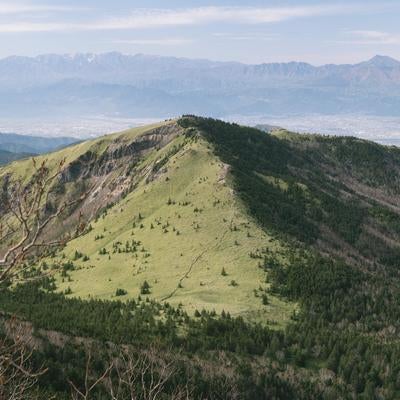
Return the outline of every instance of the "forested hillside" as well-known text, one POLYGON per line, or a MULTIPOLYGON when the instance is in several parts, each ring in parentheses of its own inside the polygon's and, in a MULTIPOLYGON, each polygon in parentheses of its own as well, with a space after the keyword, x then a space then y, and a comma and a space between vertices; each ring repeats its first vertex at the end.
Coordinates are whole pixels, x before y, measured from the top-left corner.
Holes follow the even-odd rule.
MULTIPOLYGON (((164 363, 174 363, 173 373, 165 380, 160 398, 229 399, 395 399, 400 396, 400 353, 399 339, 400 295, 400 150, 357 139, 294 134, 277 128, 270 133, 215 120, 188 116, 182 118, 89 141, 37 159, 38 164, 45 159, 50 172, 64 159, 62 172, 47 195, 47 210, 78 197, 83 199, 46 227, 41 240, 64 236, 83 220, 85 228, 76 238, 46 252, 32 251, 17 285, 3 285, 0 296, 5 336, 10 336, 9 316, 25 321, 26 337, 34 337, 33 367, 48 366, 48 372, 40 376, 32 391, 46 397, 69 398, 72 383, 83 389, 87 353, 93 355, 91 375, 100 376, 112 359, 118 359, 119 345, 127 345, 137 357, 151 347, 156 374, 161 377, 164 363)), ((24 160, 0 169, 0 183, 4 196, 17 178, 27 184, 33 180, 30 160, 24 160)), ((112 373, 91 392, 92 399, 110 399, 110 385, 118 377, 112 373)), ((147 399, 143 388, 152 381, 146 369, 143 387, 138 380, 134 385, 138 398, 147 399)), ((17 239, 12 236, 1 243, 3 250, 17 239)), ((0 210, 0 219, 11 221, 5 210, 0 210)))

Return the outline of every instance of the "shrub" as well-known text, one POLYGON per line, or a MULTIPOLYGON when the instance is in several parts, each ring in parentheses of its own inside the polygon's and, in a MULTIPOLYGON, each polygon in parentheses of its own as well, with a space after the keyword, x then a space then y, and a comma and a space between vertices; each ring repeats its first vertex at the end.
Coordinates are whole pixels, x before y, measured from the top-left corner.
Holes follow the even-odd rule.
POLYGON ((124 289, 118 288, 116 291, 115 296, 123 296, 127 294, 127 291, 124 289))
POLYGON ((148 282, 146 281, 144 281, 142 285, 140 290, 141 294, 145 295, 146 294, 150 294, 150 288, 151 288, 148 282))

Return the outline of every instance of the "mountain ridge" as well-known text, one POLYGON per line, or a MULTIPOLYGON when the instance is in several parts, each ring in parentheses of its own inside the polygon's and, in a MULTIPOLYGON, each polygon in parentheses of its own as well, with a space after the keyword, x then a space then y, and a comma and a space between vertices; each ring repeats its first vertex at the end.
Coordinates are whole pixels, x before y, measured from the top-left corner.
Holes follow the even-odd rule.
MULTIPOLYGON (((236 75, 241 74, 245 76, 250 73, 256 75, 261 73, 267 76, 301 79, 309 75, 315 79, 332 74, 341 74, 346 70, 356 71, 368 67, 374 67, 378 71, 382 67, 392 70, 400 68, 400 62, 387 56, 375 56, 369 60, 353 64, 329 64, 317 66, 308 63, 295 61, 287 62, 277 62, 254 64, 245 64, 238 62, 228 62, 212 61, 204 59, 195 59, 159 56, 140 54, 131 55, 114 52, 108 53, 82 53, 61 55, 55 54, 47 54, 30 57, 15 56, 0 59, 0 71, 7 72, 7 67, 14 67, 14 74, 21 67, 21 74, 30 71, 33 77, 44 67, 49 79, 43 82, 49 83, 65 79, 87 79, 91 78, 92 82, 99 82, 135 84, 135 74, 142 74, 143 78, 153 76, 153 79, 159 79, 159 75, 163 70, 170 73, 172 68, 178 68, 182 71, 194 69, 209 74, 219 70, 226 72, 235 72, 236 75), (144 72, 137 69, 145 65, 152 70, 144 72), (162 63, 158 67, 157 63, 162 63), (113 72, 114 76, 109 75, 113 72)), ((7 73, 3 76, 7 78, 7 73)))
MULTIPOLYGON (((107 136, 81 143, 37 159, 47 159, 51 168, 65 158, 65 168, 56 187, 52 201, 60 203, 90 191, 82 204, 46 233, 52 237, 66 233, 78 218, 85 217, 91 228, 87 233, 69 244, 49 262, 62 264, 66 258, 75 265, 67 274, 72 280, 59 277, 57 287, 80 297, 94 296, 111 299, 120 287, 134 298, 139 294, 140 284, 146 280, 153 287, 152 294, 157 300, 166 299, 175 305, 182 302, 192 312, 199 308, 227 310, 233 313, 256 316, 269 315, 278 324, 284 323, 273 310, 280 310, 286 321, 293 306, 282 303, 280 299, 271 295, 269 307, 251 303, 252 291, 264 286, 256 265, 259 258, 285 264, 300 243, 315 252, 337 258, 344 258, 349 265, 369 271, 376 265, 394 264, 400 250, 395 244, 397 228, 393 222, 399 213, 400 150, 357 139, 294 134, 281 129, 268 134, 255 129, 192 116, 182 118, 107 136), (84 261, 75 254, 85 254, 90 261, 84 261), (233 287, 238 284, 237 295, 232 299, 233 287), (225 267, 229 281, 220 274, 225 267), (165 269, 165 265, 174 265, 174 270, 165 269), (94 286, 87 286, 88 276, 94 286), (140 253, 132 250, 143 246, 140 253), (230 287, 229 280, 236 283, 230 287)), ((29 176, 31 168, 28 160, 0 169, 0 178, 5 184, 12 175, 29 176)))
POLYGON ((71 116, 104 115, 108 116, 169 118, 173 116, 185 114, 208 115, 215 117, 234 115, 266 115, 319 113, 323 114, 362 113, 378 115, 399 115, 400 64, 390 58, 379 56, 358 64, 313 66, 309 64, 298 62, 249 65, 232 62, 222 62, 142 55, 124 55, 116 52, 101 54, 79 54, 74 56, 46 55, 34 57, 13 57, 0 60, 0 92, 5 100, 1 101, 0 116, 17 115, 22 106, 34 116, 46 116, 50 113, 56 116, 71 116))
POLYGON ((255 64, 245 63, 238 61, 224 61, 212 60, 204 58, 194 58, 170 56, 164 56, 142 53, 129 54, 115 51, 100 53, 66 53, 62 54, 56 53, 46 53, 33 56, 22 56, 16 55, 0 58, 0 62, 15 61, 15 60, 24 61, 36 61, 43 62, 47 64, 51 64, 55 61, 62 60, 72 62, 76 60, 82 63, 89 63, 97 62, 103 59, 113 60, 136 59, 154 59, 179 60, 183 62, 192 63, 190 62, 218 65, 235 65, 250 66, 273 65, 299 65, 317 68, 323 68, 329 66, 355 66, 366 63, 370 64, 390 66, 398 66, 400 61, 392 57, 386 55, 378 54, 367 60, 353 63, 346 63, 342 64, 332 63, 317 65, 302 61, 272 62, 263 62, 255 64))
MULTIPOLYGON (((112 134, 37 157, 37 163, 45 161, 50 175, 63 160, 63 168, 48 193, 43 212, 75 199, 81 200, 47 227, 40 240, 54 240, 76 230, 77 223, 86 228, 71 241, 36 258, 34 253, 25 259, 22 277, 30 281, 0 291, 2 318, 18 317, 47 344, 34 355, 49 363, 50 374, 39 383, 50 392, 69 393, 69 376, 85 369, 82 344, 96 344, 93 359, 108 360, 107 355, 119 345, 143 350, 156 342, 161 346, 157 357, 170 361, 169 349, 182 355, 183 381, 196 366, 196 398, 205 398, 205 393, 229 393, 209 367, 211 359, 224 374, 232 369, 239 399, 341 399, 368 398, 398 399, 400 299, 400 149, 355 138, 297 134, 278 128, 270 133, 209 118, 187 115, 180 118, 112 134), (72 374, 65 366, 66 348, 74 365, 72 374), (56 372, 60 383, 54 386, 56 372)), ((29 186, 35 177, 31 160, 22 160, 0 168, 0 195, 13 190, 13 180, 19 179, 29 186)), ((1 207, 0 217, 12 223, 1 207)))

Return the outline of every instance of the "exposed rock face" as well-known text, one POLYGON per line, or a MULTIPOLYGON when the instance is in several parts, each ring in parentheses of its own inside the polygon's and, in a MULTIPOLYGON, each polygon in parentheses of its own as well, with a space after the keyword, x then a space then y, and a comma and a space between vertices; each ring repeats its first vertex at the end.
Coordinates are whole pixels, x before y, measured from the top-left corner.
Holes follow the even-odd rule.
POLYGON ((118 167, 126 167, 133 164, 148 152, 156 148, 161 148, 172 141, 175 137, 181 133, 182 129, 175 124, 170 124, 152 130, 138 137, 131 140, 122 139, 118 138, 108 145, 106 149, 100 155, 90 150, 79 157, 69 165, 62 175, 62 181, 66 183, 80 179, 86 179, 90 177, 101 177, 109 174, 118 167))

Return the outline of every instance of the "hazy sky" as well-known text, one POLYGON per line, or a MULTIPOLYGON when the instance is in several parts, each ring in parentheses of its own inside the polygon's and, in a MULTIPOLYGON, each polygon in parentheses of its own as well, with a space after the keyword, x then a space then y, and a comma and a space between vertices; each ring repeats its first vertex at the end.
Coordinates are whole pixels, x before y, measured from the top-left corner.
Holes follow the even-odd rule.
POLYGON ((247 63, 300 60, 315 64, 332 63, 352 63, 367 59, 376 54, 384 54, 400 59, 400 1, 371 0, 355 1, 297 0, 276 1, 260 0, 222 0, 218 1, 172 0, 48 0, 0 1, 0 57, 12 55, 35 55, 45 53, 64 53, 120 51, 124 53, 140 53, 239 61, 247 63))

